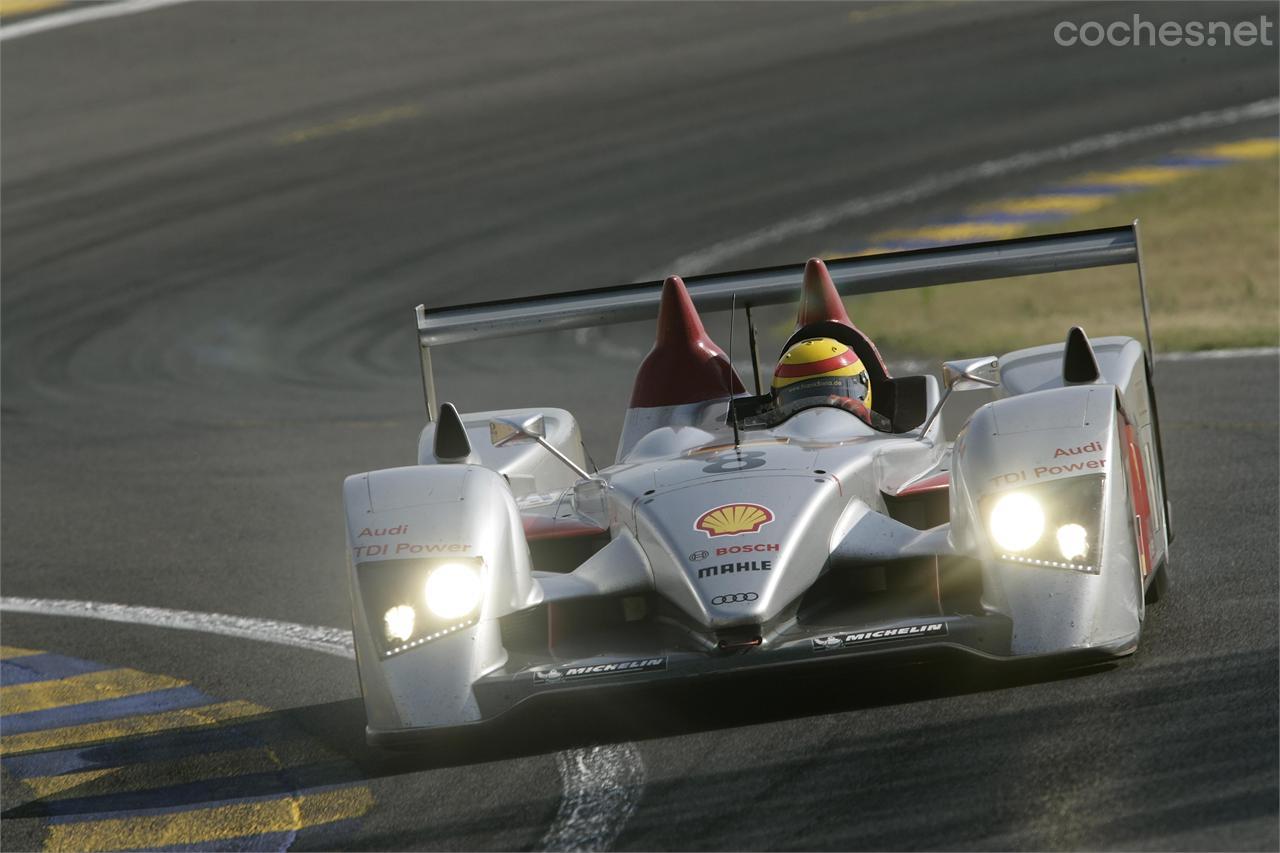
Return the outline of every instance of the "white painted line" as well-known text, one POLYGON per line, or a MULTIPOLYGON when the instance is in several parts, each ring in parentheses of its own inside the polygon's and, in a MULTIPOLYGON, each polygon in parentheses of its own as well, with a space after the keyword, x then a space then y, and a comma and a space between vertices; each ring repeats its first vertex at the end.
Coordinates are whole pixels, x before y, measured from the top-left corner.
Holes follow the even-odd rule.
POLYGON ((557 815, 539 848, 546 851, 590 851, 607 850, 614 842, 638 805, 645 781, 643 762, 634 743, 569 750, 557 754, 557 765, 561 776, 564 795, 557 815))
MULTIPOLYGON (((555 756, 564 788, 557 815, 541 842, 543 850, 606 850, 616 838, 638 805, 646 776, 638 748, 629 742, 560 752, 555 756)), ((308 649, 349 659, 354 659, 353 633, 343 629, 221 614, 75 600, 0 597, 0 611, 91 619, 216 634, 308 649)))
POLYGON ((1224 349, 1180 352, 1158 353, 1154 359, 1158 362, 1166 361, 1171 362, 1205 361, 1240 358, 1273 357, 1280 356, 1280 347, 1256 347, 1252 348, 1224 349))
POLYGON ((0 41, 14 39, 84 23, 146 12, 168 6, 191 2, 191 0, 119 0, 119 2, 97 3, 81 6, 64 12, 52 13, 7 25, 0 25, 0 41))
POLYGON ((1198 130, 1229 126, 1248 121, 1280 115, 1280 98, 1272 98, 1220 110, 1199 113, 1164 122, 1089 137, 1043 150, 1025 152, 928 177, 900 188, 876 195, 852 199, 774 224, 742 236, 727 239, 677 258, 662 269, 644 276, 640 280, 660 279, 669 274, 692 276, 720 269, 731 259, 792 238, 822 231, 844 221, 928 198, 958 187, 1052 163, 1069 161, 1139 142, 1198 130))
POLYGON ((0 601, 0 611, 93 619, 193 631, 248 639, 309 649, 354 660, 352 633, 346 630, 271 620, 219 614, 74 600, 3 597, 0 601))

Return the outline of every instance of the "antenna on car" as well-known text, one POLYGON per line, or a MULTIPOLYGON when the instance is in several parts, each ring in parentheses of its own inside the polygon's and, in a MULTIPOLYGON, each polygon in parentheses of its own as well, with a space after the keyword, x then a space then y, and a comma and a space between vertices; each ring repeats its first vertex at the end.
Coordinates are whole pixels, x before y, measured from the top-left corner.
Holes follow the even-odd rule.
POLYGON ((749 343, 749 348, 752 361, 755 392, 756 396, 762 396, 761 375, 757 343, 757 332, 752 316, 750 302, 744 302, 744 308, 748 327, 749 343))
POLYGON ((732 377, 734 368, 732 359, 736 306, 736 291, 732 294, 731 301, 729 341, 728 358, 730 371, 726 378, 726 383, 729 395, 727 420, 731 421, 734 434, 734 450, 738 451, 740 442, 738 417, 734 402, 732 377))

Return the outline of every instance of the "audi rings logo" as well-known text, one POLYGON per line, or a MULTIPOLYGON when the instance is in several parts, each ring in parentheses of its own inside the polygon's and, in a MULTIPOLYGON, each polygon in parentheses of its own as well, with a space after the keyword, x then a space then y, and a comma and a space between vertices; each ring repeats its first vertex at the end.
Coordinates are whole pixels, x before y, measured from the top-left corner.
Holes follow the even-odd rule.
POLYGON ((714 605, 718 605, 742 603, 756 601, 759 597, 757 593, 751 592, 731 594, 717 596, 710 601, 714 605))

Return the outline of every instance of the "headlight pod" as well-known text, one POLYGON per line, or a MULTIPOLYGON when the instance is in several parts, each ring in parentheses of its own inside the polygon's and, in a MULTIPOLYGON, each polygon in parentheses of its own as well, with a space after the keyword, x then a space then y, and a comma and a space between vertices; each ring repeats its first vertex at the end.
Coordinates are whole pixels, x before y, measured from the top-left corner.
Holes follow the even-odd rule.
POLYGON ((981 507, 986 529, 999 559, 1037 566, 1097 573, 1099 566, 1104 475, 1076 477, 1029 486, 988 496, 982 500, 981 507))
POLYGON ((363 563, 357 567, 357 578, 368 624, 383 657, 389 657, 443 637, 474 624, 479 614, 484 597, 483 564, 480 559, 442 559, 438 560, 391 560, 363 563))

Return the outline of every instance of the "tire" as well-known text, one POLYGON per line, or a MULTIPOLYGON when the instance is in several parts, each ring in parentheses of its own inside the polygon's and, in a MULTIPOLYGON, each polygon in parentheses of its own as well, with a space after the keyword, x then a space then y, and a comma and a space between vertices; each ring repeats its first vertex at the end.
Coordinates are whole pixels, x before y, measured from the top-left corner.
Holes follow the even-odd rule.
POLYGON ((1168 593, 1169 588, 1168 559, 1167 554, 1158 567, 1144 595, 1145 604, 1152 605, 1162 600, 1168 593))

